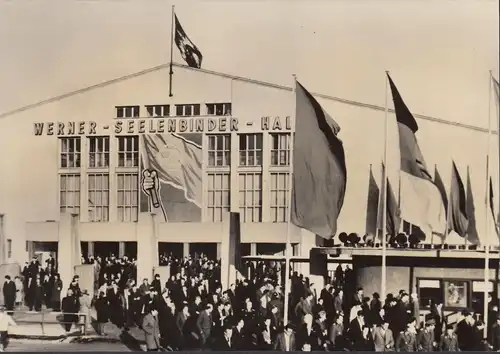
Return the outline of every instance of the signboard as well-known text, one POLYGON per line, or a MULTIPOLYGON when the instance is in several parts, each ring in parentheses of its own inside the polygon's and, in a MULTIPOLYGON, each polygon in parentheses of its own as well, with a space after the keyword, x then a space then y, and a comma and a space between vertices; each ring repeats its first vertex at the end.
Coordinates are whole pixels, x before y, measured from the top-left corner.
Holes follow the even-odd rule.
MULTIPOLYGON (((112 125, 100 124, 94 121, 64 122, 40 122, 34 123, 34 136, 40 136, 44 135, 51 136, 94 135, 109 133, 114 135, 131 134, 152 134, 175 133, 208 133, 239 132, 239 120, 235 117, 190 117, 188 118, 174 118, 116 119, 112 125)), ((287 131, 291 130, 291 120, 289 116, 285 117, 278 116, 274 117, 265 116, 261 118, 261 131, 287 131)), ((252 126, 254 122, 247 122, 246 126, 252 126)))

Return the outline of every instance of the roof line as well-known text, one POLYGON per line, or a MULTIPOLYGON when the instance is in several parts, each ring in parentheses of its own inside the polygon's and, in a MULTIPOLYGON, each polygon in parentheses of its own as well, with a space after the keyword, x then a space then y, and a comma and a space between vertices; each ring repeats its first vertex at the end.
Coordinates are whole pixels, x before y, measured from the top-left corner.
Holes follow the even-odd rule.
MULTIPOLYGON (((44 105, 52 103, 73 96, 121 82, 137 77, 162 70, 169 67, 170 63, 166 63, 130 74, 89 86, 44 100, 31 104, 9 111, 0 114, 1 119, 44 105)), ((186 65, 176 63, 172 63, 173 66, 184 69, 198 72, 242 82, 254 84, 259 86, 288 91, 292 91, 291 87, 272 83, 224 73, 212 70, 192 68, 186 65)), ((385 111, 384 107, 341 98, 334 96, 318 93, 312 93, 312 95, 319 98, 344 104, 378 111, 385 111)), ((418 114, 413 114, 415 118, 419 119, 466 129, 487 133, 488 129, 472 125, 449 121, 439 118, 418 114)), ((389 113, 394 113, 394 109, 388 109, 389 113)), ((491 131, 495 134, 499 133, 496 131, 491 131)))

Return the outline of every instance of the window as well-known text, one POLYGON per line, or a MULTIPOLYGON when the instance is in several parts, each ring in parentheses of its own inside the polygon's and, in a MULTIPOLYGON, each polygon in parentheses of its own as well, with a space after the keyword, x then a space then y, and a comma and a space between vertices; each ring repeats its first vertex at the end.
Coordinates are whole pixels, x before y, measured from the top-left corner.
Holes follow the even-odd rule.
POLYGON ((89 168, 105 168, 109 167, 109 151, 110 147, 109 145, 110 141, 108 136, 104 136, 100 137, 89 137, 89 168))
POLYGON ((170 105, 147 105, 146 108, 148 115, 148 117, 168 117, 170 114, 170 105))
POLYGON ((75 213, 80 214, 80 174, 60 174, 60 209, 61 213, 75 213))
POLYGON ((231 151, 230 142, 230 135, 218 134, 220 135, 208 135, 208 167, 225 167, 230 166, 230 149, 231 151))
POLYGON ((261 214, 262 210, 262 175, 259 173, 241 173, 239 176, 239 204, 241 219, 242 222, 261 222, 262 220, 261 214))
POLYGON ((279 133, 277 134, 271 134, 272 145, 271 150, 271 166, 290 166, 290 141, 291 135, 288 133, 279 133))
POLYGON ((117 118, 133 118, 140 117, 140 106, 116 106, 117 118))
POLYGON ((472 294, 471 303, 472 301, 471 307, 474 312, 481 313, 484 309, 484 292, 493 293, 494 289, 493 282, 489 281, 487 285, 484 281, 472 281, 472 294))
POLYGON ((180 105, 176 105, 176 116, 180 116, 178 117, 185 116, 187 117, 192 116, 200 116, 200 104, 184 104, 180 105))
POLYGON ((211 221, 216 222, 222 222, 230 210, 230 177, 229 173, 208 173, 208 205, 207 203, 208 212, 207 218, 211 221))
POLYGON ((118 167, 139 167, 139 136, 123 136, 118 138, 118 167))
POLYGON ((434 300, 437 303, 443 303, 443 294, 440 282, 439 280, 431 280, 419 279, 418 282, 417 287, 419 291, 420 306, 425 307, 429 307, 434 300))
POLYGON ((231 115, 231 107, 232 109, 231 103, 208 103, 210 104, 206 104, 207 110, 207 115, 213 115, 218 116, 231 115))
POLYGON ((109 174, 88 174, 88 213, 89 221, 94 222, 105 222, 109 221, 109 174))
POLYGON ((80 168, 81 146, 81 141, 80 137, 70 137, 66 138, 60 138, 60 168, 80 168))
POLYGON ((7 242, 7 257, 8 259, 12 258, 12 239, 8 239, 6 240, 7 242))
POLYGON ((138 220, 138 173, 117 173, 117 192, 118 200, 117 204, 118 212, 118 220, 124 222, 134 222, 138 220))
POLYGON ((285 172, 281 172, 279 173, 271 173, 271 190, 270 188, 271 196, 270 206, 271 212, 271 222, 286 222, 288 219, 288 208, 289 174, 285 172))
POLYGON ((239 134, 240 152, 240 166, 262 166, 262 134, 239 134))

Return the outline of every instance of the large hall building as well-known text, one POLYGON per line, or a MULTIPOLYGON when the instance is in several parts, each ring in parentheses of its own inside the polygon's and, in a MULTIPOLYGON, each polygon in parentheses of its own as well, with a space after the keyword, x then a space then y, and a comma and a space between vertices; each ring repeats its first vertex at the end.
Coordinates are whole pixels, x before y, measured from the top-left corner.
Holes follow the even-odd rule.
MULTIPOLYGON (((175 66, 172 90, 173 96, 169 97, 168 65, 156 68, 98 85, 3 116, 0 120, 0 146, 5 153, 0 172, 0 211, 7 256, 21 264, 33 255, 62 252, 67 233, 77 233, 83 254, 128 256, 136 259, 146 275, 155 262, 150 243, 151 237, 159 242, 159 252, 180 256, 202 252, 214 258, 220 256, 227 236, 227 212, 240 212, 242 255, 284 255, 287 230, 291 135, 293 131, 294 96, 290 89, 218 73, 175 66), (144 188, 144 171, 158 171, 158 185, 146 192, 144 188)), ((339 231, 365 233, 369 170, 380 183, 384 141, 384 111, 324 98, 319 99, 325 110, 339 122, 346 153, 348 177, 345 201, 339 220, 339 231)), ((476 217, 479 234, 493 239, 491 225, 482 222, 488 209, 484 206, 486 132, 420 119, 418 138, 430 171, 437 165, 445 184, 449 186, 452 157, 464 177, 470 172, 472 189, 476 197, 476 217), (464 146, 463 141, 475 142, 464 146)), ((291 226, 293 256, 308 258, 310 249, 321 243, 313 234, 291 226)), ((399 155, 395 122, 389 125, 389 176, 397 190, 399 155)), ((404 76, 398 80, 399 89, 411 110, 413 100, 405 95, 404 76)), ((492 172, 497 170, 497 157, 494 153, 490 161, 492 172)), ((494 186, 499 178, 493 173, 494 186)))

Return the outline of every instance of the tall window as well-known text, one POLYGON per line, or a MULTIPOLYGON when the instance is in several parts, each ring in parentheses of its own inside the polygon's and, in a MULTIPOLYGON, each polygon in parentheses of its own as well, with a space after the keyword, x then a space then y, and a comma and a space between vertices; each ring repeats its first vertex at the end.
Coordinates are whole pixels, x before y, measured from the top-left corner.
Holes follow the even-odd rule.
POLYGON ((109 221, 109 174, 88 174, 88 213, 89 221, 94 222, 105 222, 109 221))
POLYGON ((80 174, 60 174, 60 213, 75 213, 80 214, 80 174))
POLYGON ((271 136, 271 166, 290 166, 290 139, 291 135, 288 133, 272 133, 271 136))
POLYGON ((118 167, 139 167, 139 136, 118 136, 118 167))
POLYGON ((135 118, 140 116, 140 106, 116 106, 117 118, 135 118))
POLYGON ((241 219, 242 222, 262 222, 262 173, 239 173, 239 204, 241 219))
POLYGON ((262 134, 239 134, 240 156, 240 166, 262 166, 262 134))
POLYGON ((118 212, 118 220, 124 222, 134 222, 138 220, 138 173, 117 173, 117 186, 118 206, 117 204, 118 212))
POLYGON ((80 168, 81 158, 80 160, 81 154, 81 141, 80 137, 67 137, 63 138, 60 138, 60 168, 80 168))
POLYGON ((276 173, 271 173, 271 190, 270 188, 271 196, 270 204, 271 214, 271 222, 286 222, 288 219, 288 208, 289 174, 286 172, 278 172, 276 173))
POLYGON ((95 137, 89 137, 89 168, 109 168, 109 158, 110 140, 109 136, 99 136, 95 137))
POLYGON ((8 259, 12 258, 12 239, 8 239, 6 240, 7 242, 7 257, 8 259))
POLYGON ((221 222, 230 209, 230 177, 229 173, 208 173, 208 201, 207 205, 208 211, 208 220, 215 222, 221 222))
POLYGON ((183 104, 179 105, 176 105, 176 116, 187 116, 185 117, 192 116, 200 116, 200 104, 183 104))
POLYGON ((225 167, 230 166, 230 152, 231 148, 230 143, 230 135, 219 134, 217 135, 208 135, 208 167, 225 167))
POLYGON ((206 103, 207 111, 207 115, 213 115, 218 116, 231 115, 231 103, 208 103, 207 105, 206 103))
POLYGON ((170 105, 147 105, 146 108, 148 115, 148 117, 168 117, 170 114, 170 105))

